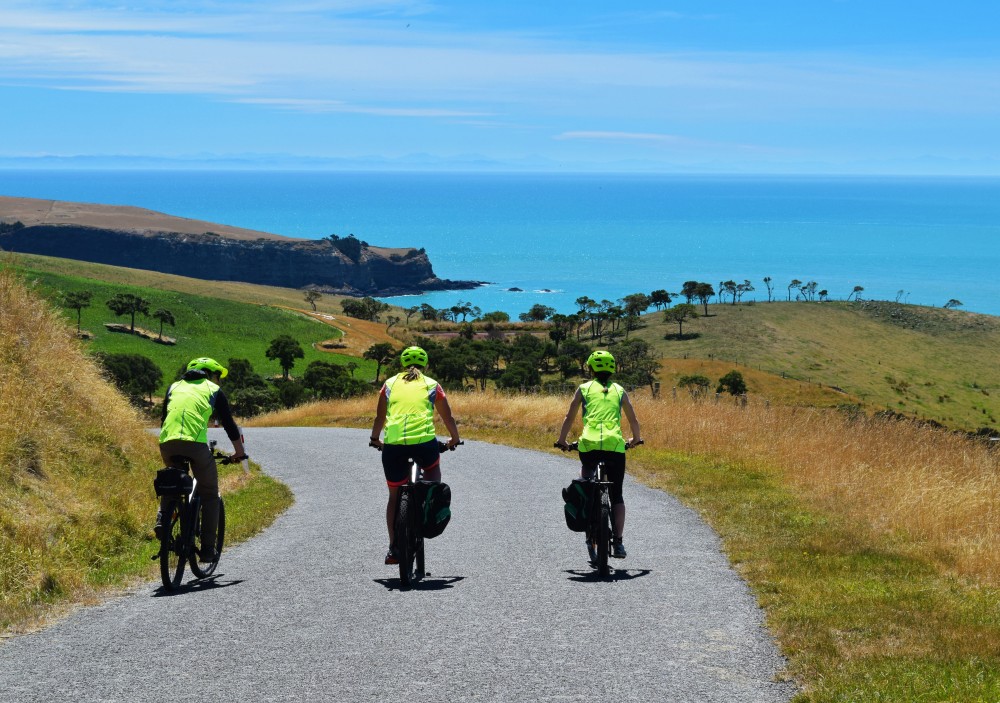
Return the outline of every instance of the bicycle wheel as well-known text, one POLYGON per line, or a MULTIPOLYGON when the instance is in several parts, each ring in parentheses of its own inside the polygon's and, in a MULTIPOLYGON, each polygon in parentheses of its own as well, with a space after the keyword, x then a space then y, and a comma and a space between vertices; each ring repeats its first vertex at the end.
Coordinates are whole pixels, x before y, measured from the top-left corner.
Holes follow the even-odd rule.
MULTIPOLYGON (((216 540, 215 543, 215 560, 211 562, 200 562, 197 553, 190 554, 190 563, 192 572, 199 578, 205 578, 213 574, 219 562, 221 555, 224 541, 225 525, 225 511, 223 499, 220 496, 219 503, 219 515, 216 540)), ((201 519, 200 513, 195 527, 194 534, 197 541, 197 547, 201 549, 200 535, 201 519)))
POLYGON ((394 544, 399 563, 399 574, 401 583, 405 587, 411 586, 413 578, 413 567, 416 554, 415 537, 412 524, 413 514, 411 500, 412 496, 409 490, 401 489, 397 506, 394 528, 395 537, 394 544))
POLYGON ((161 579, 165 589, 172 590, 180 586, 183 576, 186 559, 184 540, 186 519, 185 514, 187 505, 185 501, 175 499, 167 503, 163 512, 163 519, 164 536, 161 541, 160 552, 160 565, 161 579))
POLYGON ((421 535, 415 538, 415 553, 416 567, 414 577, 415 580, 421 580, 425 575, 425 562, 424 539, 421 535))
POLYGON ((597 538, 597 552, 598 558, 597 563, 598 571, 601 576, 607 576, 610 572, 608 564, 610 542, 611 540, 611 509, 609 496, 606 487, 601 493, 600 515, 597 538))

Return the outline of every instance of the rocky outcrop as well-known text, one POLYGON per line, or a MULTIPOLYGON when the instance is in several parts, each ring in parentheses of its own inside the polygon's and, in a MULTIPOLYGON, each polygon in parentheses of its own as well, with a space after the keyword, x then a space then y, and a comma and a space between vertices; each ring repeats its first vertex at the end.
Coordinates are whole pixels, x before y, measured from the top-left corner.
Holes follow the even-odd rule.
MULTIPOLYGON (((317 240, 295 239, 192 221, 133 208, 87 206, 87 213, 100 212, 100 226, 90 226, 79 209, 62 208, 62 212, 72 211, 72 222, 53 222, 52 207, 48 217, 26 217, 22 227, 0 227, 0 248, 10 251, 47 255, 213 280, 238 281, 294 288, 314 287, 327 292, 354 295, 383 296, 475 287, 479 282, 437 279, 423 249, 388 249, 370 246, 356 239, 331 237, 317 240), (144 217, 141 228, 135 226, 138 212, 144 217), (120 222, 115 222, 115 211, 121 214, 120 222), (170 228, 171 220, 176 220, 177 228, 170 228)), ((0 219, 9 225, 15 222, 10 211, 5 212, 4 201, 27 201, 23 199, 0 198, 0 219)), ((37 212, 45 211, 39 204, 54 201, 29 201, 37 212)))

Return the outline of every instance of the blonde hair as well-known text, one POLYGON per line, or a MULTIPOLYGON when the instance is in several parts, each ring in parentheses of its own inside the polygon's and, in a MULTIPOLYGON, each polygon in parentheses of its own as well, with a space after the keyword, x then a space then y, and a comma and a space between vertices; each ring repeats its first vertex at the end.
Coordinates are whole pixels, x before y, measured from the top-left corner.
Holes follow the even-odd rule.
POLYGON ((422 371, 420 367, 415 365, 411 365, 407 370, 406 374, 404 377, 404 381, 410 382, 419 379, 422 375, 422 371))

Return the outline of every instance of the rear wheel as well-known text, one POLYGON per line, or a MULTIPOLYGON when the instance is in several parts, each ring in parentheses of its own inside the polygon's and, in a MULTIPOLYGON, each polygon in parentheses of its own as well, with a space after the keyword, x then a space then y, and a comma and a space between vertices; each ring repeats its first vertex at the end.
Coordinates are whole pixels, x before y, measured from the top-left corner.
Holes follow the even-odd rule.
POLYGON ((184 542, 186 502, 181 500, 173 500, 168 502, 162 514, 163 536, 160 548, 160 563, 161 579, 164 587, 168 590, 173 590, 181 585, 187 556, 184 542))
POLYGON ((394 532, 394 546, 399 563, 399 574, 402 585, 408 587, 412 586, 414 561, 416 557, 416 543, 412 522, 412 511, 413 507, 411 503, 412 495, 409 490, 401 490, 395 519, 394 532))
MULTIPOLYGON (((220 496, 219 503, 219 515, 216 540, 215 541, 215 559, 211 562, 203 562, 199 561, 198 554, 190 554, 190 563, 192 571, 197 578, 205 578, 213 574, 219 562, 221 555, 224 542, 225 526, 225 511, 223 499, 220 496)), ((196 525, 194 534, 198 540, 198 546, 201 547, 200 538, 201 519, 199 510, 199 517, 196 525)))
POLYGON ((610 571, 608 564, 609 552, 611 537, 611 509, 609 497, 607 491, 602 491, 601 498, 599 524, 597 538, 597 552, 598 558, 597 562, 598 570, 601 576, 605 576, 609 575, 610 571))

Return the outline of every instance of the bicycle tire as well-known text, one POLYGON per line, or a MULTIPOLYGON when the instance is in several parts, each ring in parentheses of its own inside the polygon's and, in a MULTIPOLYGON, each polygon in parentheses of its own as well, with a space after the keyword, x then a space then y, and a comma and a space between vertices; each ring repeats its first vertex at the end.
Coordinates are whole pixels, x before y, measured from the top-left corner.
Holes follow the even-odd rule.
POLYGON ((601 576, 605 576, 609 575, 610 571, 608 563, 611 538, 611 510, 610 501, 607 489, 603 489, 601 493, 600 513, 597 540, 597 552, 598 558, 597 563, 598 571, 601 576))
POLYGON ((401 488, 398 501, 394 528, 395 536, 394 543, 399 563, 399 575, 402 586, 407 588, 411 586, 413 581, 413 566, 416 555, 414 533, 413 535, 411 495, 410 491, 401 488))
MULTIPOLYGON (((192 572, 199 578, 206 578, 212 575, 217 567, 220 559, 224 542, 225 526, 225 511, 223 498, 219 498, 219 515, 215 548, 216 559, 212 562, 199 562, 197 553, 190 554, 190 564, 192 572)), ((195 528, 194 534, 200 545, 200 533, 201 519, 199 515, 195 528)))
POLYGON ((421 535, 415 538, 415 547, 416 567, 414 576, 414 580, 421 580, 425 575, 425 562, 424 539, 421 535))
POLYGON ((187 502, 175 499, 167 503, 163 512, 163 518, 164 537, 161 541, 160 552, 160 570, 162 583, 166 590, 173 590, 180 586, 183 576, 186 560, 184 544, 187 502))

